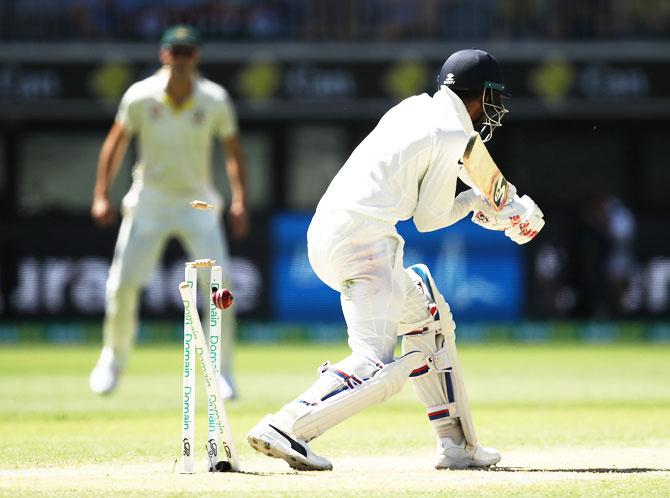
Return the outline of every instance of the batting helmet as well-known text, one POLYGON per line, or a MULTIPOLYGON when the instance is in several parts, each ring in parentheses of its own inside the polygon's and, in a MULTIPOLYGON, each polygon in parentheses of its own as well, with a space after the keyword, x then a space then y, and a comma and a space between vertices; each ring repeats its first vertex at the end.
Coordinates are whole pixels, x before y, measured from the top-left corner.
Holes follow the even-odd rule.
POLYGON ((483 116, 477 126, 481 126, 480 132, 484 141, 488 141, 492 136, 494 129, 502 125, 502 118, 508 111, 503 104, 503 97, 510 97, 509 93, 505 87, 502 69, 498 61, 492 55, 485 51, 477 49, 465 49, 454 53, 444 63, 438 75, 437 80, 438 87, 445 86, 457 93, 465 91, 482 90, 483 108, 483 116))

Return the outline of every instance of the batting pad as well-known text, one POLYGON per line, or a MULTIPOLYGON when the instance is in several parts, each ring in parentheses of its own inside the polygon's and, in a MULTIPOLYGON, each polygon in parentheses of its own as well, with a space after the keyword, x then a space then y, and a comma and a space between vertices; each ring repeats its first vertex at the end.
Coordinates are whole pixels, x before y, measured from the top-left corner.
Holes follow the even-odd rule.
POLYGON ((410 373, 417 395, 426 406, 429 419, 438 435, 442 432, 449 432, 452 418, 458 418, 468 449, 473 452, 477 445, 477 439, 473 423, 468 399, 466 393, 455 342, 455 327, 449 306, 437 288, 428 268, 423 265, 413 265, 412 270, 419 273, 430 289, 431 294, 437 308, 436 319, 432 325, 403 335, 402 344, 403 351, 420 351, 428 360, 410 373))
POLYGON ((295 436, 308 441, 320 435, 330 428, 345 420, 373 404, 382 402, 399 392, 412 371, 425 363, 425 356, 417 351, 411 351, 392 362, 385 365, 372 377, 353 389, 348 389, 328 398, 315 406, 309 407, 304 407, 306 413, 295 420, 289 429, 295 436))
POLYGON ((430 330, 423 333, 403 336, 402 345, 403 351, 410 350, 419 350, 428 357, 428 361, 410 373, 414 390, 426 407, 428 419, 439 437, 451 436, 453 431, 452 427, 459 416, 459 410, 457 405, 453 380, 453 366, 446 349, 444 347, 444 338, 441 333, 430 330))

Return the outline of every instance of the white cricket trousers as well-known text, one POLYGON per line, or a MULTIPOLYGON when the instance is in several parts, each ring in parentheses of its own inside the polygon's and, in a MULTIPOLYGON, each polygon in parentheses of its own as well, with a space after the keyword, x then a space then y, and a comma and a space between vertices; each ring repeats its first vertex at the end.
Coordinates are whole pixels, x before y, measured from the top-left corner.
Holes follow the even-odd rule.
POLYGON ((350 211, 318 209, 308 230, 308 254, 311 265, 318 277, 329 286, 340 293, 342 308, 348 331, 348 343, 354 353, 386 363, 392 361, 396 343, 399 323, 415 323, 428 318, 427 300, 403 268, 403 257, 404 241, 392 224, 350 211))
MULTIPOLYGON (((229 272, 229 257, 225 237, 220 225, 220 210, 201 211, 192 209, 186 199, 166 199, 159 201, 144 198, 133 207, 125 210, 116 245, 114 255, 107 282, 106 295, 106 312, 103 327, 104 345, 112 348, 119 364, 123 365, 134 342, 137 328, 140 291, 148 282, 170 238, 176 237, 179 241, 191 260, 207 258, 214 259, 222 266, 224 286, 230 287, 229 272)), ((223 313, 222 329, 226 346, 222 352, 222 373, 229 373, 231 348, 234 341, 234 329, 235 321, 233 313, 223 313)), ((209 293, 205 276, 201 274, 199 280, 204 297, 209 293)), ((169 291, 178 292, 176 288, 169 291)))

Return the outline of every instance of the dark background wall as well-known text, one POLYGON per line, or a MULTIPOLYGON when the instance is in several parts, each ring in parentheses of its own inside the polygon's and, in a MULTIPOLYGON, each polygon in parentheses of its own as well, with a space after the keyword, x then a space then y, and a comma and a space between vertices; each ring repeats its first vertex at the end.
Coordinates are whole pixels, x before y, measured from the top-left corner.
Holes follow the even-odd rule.
MULTIPOLYGON (((521 318, 669 317, 670 239, 667 235, 669 171, 665 152, 670 112, 670 46, 665 41, 670 13, 658 2, 395 1, 339 2, 336 10, 330 2, 190 2, 179 7, 169 2, 0 2, 0 289, 3 317, 100 317, 107 268, 117 231, 95 229, 88 214, 98 152, 120 97, 129 84, 157 69, 157 39, 164 26, 177 21, 195 22, 209 39, 202 52, 202 74, 226 86, 236 101, 249 168, 251 206, 255 227, 250 240, 232 245, 244 317, 277 319, 275 304, 277 253, 272 232, 286 213, 300 213, 306 220, 337 169, 388 108, 408 95, 434 90, 433 79, 444 59, 455 50, 473 45, 487 49, 501 60, 512 95, 511 112, 491 144, 494 156, 521 193, 529 193, 544 210, 548 224, 536 242, 520 249, 521 318)), ((173 243, 144 300, 146 316, 168 316, 179 306, 176 300, 155 290, 178 278, 184 255, 173 243)), ((117 202, 131 183, 132 150, 113 190, 117 202)), ((221 149, 213 150, 217 184, 225 190, 221 149)))

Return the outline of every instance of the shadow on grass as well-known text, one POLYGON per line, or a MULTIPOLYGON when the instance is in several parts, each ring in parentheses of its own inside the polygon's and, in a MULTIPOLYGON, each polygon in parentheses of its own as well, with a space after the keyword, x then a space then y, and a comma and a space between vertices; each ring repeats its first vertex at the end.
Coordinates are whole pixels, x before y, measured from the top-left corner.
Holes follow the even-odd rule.
POLYGON ((658 468, 633 467, 631 468, 545 468, 506 467, 492 467, 489 469, 481 469, 486 470, 500 472, 536 472, 559 473, 593 473, 597 474, 602 473, 619 473, 624 474, 658 472, 670 472, 670 469, 658 468))
MULTIPOLYGON (((545 469, 539 468, 511 467, 494 467, 487 468, 472 468, 464 469, 465 471, 488 472, 503 472, 522 473, 526 472, 533 473, 583 473, 606 474, 628 474, 658 472, 670 472, 670 469, 658 468, 559 468, 549 468, 545 469)), ((324 473, 319 471, 301 471, 296 470, 283 472, 271 471, 242 471, 233 473, 249 476, 267 477, 272 476, 295 476, 324 475, 324 473)))
POLYGON ((323 471, 300 471, 296 470, 294 471, 279 472, 275 471, 244 471, 238 472, 241 474, 251 476, 267 477, 270 476, 298 476, 323 475, 323 471))

